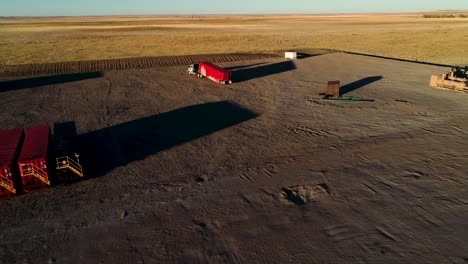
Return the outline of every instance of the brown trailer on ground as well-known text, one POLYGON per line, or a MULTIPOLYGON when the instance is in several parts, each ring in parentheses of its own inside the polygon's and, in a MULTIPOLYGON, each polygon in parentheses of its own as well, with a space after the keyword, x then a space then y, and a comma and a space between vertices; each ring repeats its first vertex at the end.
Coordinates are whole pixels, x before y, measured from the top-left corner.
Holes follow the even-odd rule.
POLYGON ((327 87, 326 90, 326 95, 334 97, 340 97, 341 95, 340 91, 341 85, 340 81, 328 81, 327 87))

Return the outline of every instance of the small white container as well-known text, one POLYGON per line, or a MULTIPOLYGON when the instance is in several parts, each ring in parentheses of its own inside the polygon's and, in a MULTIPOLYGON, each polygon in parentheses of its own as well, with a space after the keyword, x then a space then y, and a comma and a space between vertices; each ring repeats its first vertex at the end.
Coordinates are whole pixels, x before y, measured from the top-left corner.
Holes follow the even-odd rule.
POLYGON ((293 59, 293 60, 297 59, 297 52, 285 52, 285 58, 288 59, 293 59))

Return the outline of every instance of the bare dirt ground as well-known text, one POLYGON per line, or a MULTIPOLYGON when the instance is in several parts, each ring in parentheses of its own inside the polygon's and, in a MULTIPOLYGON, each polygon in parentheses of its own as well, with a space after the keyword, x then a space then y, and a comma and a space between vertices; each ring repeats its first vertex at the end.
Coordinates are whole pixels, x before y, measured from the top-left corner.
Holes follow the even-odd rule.
POLYGON ((235 84, 220 86, 208 80, 186 75, 186 66, 149 69, 95 72, 68 79, 55 76, 45 76, 38 82, 27 81, 30 77, 2 77, 0 129, 30 126, 36 124, 75 121, 79 131, 88 180, 19 197, 0 203, 0 263, 345 263, 466 263, 468 259, 467 197, 468 97, 464 94, 428 88, 430 74, 444 72, 446 68, 339 53, 333 53, 292 61, 270 58, 241 62, 227 62, 221 65, 234 69, 235 84), (334 104, 310 102, 324 88, 326 81, 340 79, 348 95, 361 96, 376 101, 334 104))

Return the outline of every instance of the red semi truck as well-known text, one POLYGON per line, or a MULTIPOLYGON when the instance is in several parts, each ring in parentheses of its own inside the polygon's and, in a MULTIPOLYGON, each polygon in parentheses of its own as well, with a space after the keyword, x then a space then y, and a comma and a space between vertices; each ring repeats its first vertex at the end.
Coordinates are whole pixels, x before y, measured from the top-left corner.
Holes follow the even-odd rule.
POLYGON ((0 200, 12 197, 19 192, 19 188, 17 179, 19 171, 18 172, 17 161, 18 157, 21 146, 24 139, 24 129, 10 129, 12 130, 0 131, 0 200))
POLYGON ((232 77, 231 72, 220 67, 214 64, 207 62, 201 62, 198 64, 192 64, 187 71, 189 75, 196 75, 201 78, 205 77, 212 80, 217 83, 220 84, 231 84, 232 82, 232 77))
POLYGON ((23 191, 26 193, 47 188, 50 186, 49 171, 50 169, 48 165, 49 163, 51 143, 52 139, 50 131, 49 125, 40 125, 38 126, 32 127, 27 130, 24 142, 18 162, 23 191))

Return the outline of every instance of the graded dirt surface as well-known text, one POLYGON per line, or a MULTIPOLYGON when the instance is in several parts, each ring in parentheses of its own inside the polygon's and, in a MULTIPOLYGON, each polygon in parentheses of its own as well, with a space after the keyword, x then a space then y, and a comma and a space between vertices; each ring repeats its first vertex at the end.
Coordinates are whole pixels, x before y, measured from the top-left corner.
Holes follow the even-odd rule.
MULTIPOLYGON (((181 66, 185 66, 204 61, 209 61, 213 63, 232 62, 248 61, 249 60, 281 57, 276 53, 268 54, 228 54, 206 55, 176 56, 150 57, 143 57, 123 59, 67 62, 56 63, 34 64, 7 66, 0 66, 0 76, 16 76, 64 74, 85 73, 100 71, 132 69, 143 69, 159 67, 181 66)), ((324 50, 309 50, 306 56, 310 56, 315 55, 333 52, 324 50)))
POLYGON ((408 263, 465 263, 468 259, 467 197, 468 98, 466 94, 428 88, 430 74, 446 72, 446 68, 339 53, 333 53, 292 61, 274 58, 220 64, 226 67, 235 67, 235 84, 224 86, 186 74, 186 66, 90 73, 68 79, 55 76, 42 77, 40 85, 15 77, 2 79, 0 129, 30 126, 43 123, 76 122, 83 148, 82 156, 89 179, 14 198, 0 203, 0 263, 408 263), (328 80, 341 80, 347 95, 376 100, 372 102, 331 103, 310 101, 323 91, 328 80), (5 83, 15 88, 6 90, 5 83))
POLYGON ((141 57, 235 53, 252 53, 319 48, 346 51, 441 64, 458 65, 468 64, 468 49, 464 48, 468 42, 468 18, 424 18, 422 13, 410 14, 358 14, 336 15, 289 15, 213 16, 186 16, 100 17, 17 18, 0 18, 0 65, 33 64, 72 61, 115 59, 141 57))

